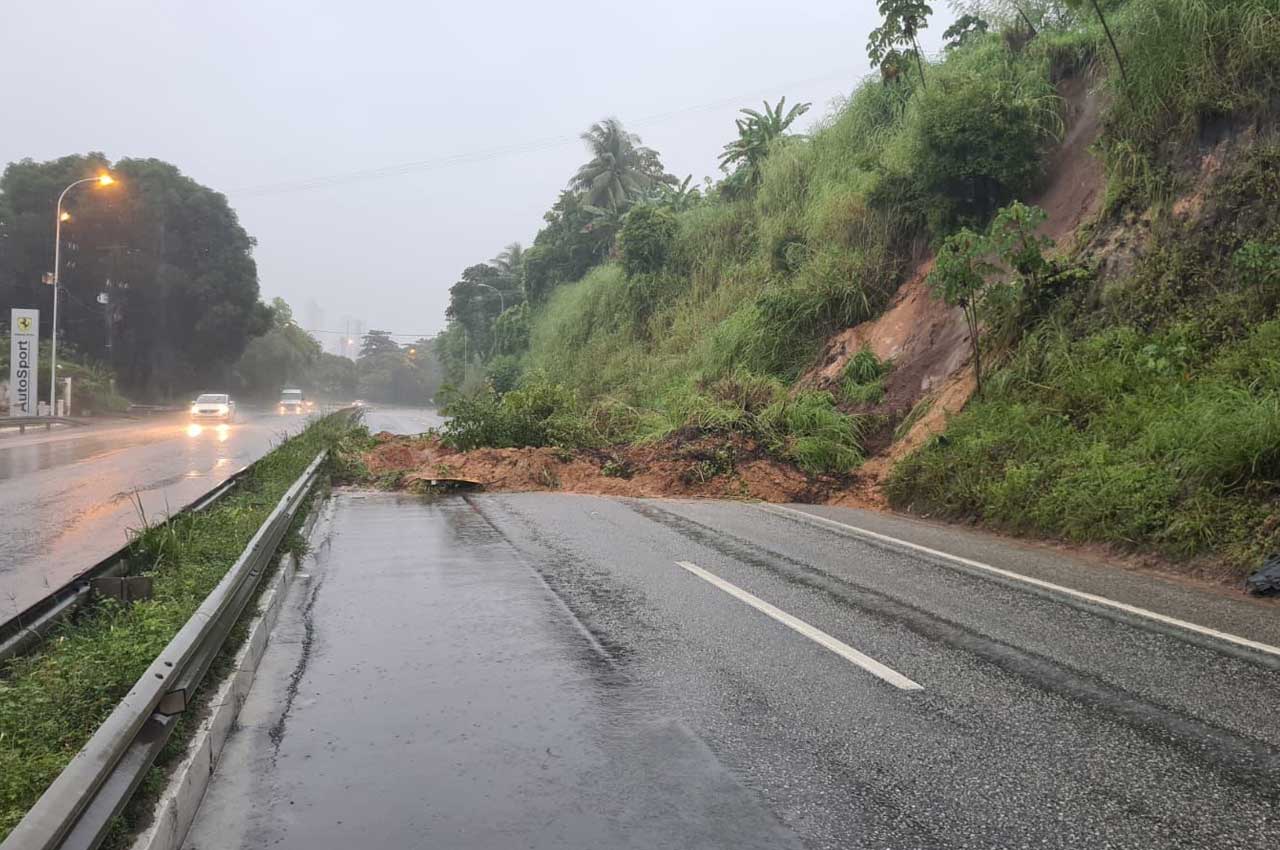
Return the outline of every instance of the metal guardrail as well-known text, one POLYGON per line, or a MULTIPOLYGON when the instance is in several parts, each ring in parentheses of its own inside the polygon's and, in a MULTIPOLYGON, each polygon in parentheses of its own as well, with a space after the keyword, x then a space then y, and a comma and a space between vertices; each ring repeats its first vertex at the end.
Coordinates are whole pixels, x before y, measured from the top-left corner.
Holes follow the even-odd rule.
POLYGON ((52 425, 56 424, 72 426, 79 426, 85 423, 73 418, 54 416, 6 416, 0 418, 0 428, 17 427, 20 433, 24 433, 27 427, 43 426, 49 431, 52 425))
POLYGON ((113 818, 122 810, 173 731, 178 715, 189 706, 191 694, 202 679, 257 586, 299 508, 312 489, 328 452, 323 450, 290 487, 225 576, 78 753, 1 844, 0 850, 94 850, 105 836, 113 818))
MULTIPOLYGON (((117 576, 128 570, 132 541, 102 559, 44 597, 0 623, 0 661, 19 655, 42 641, 53 627, 90 599, 92 582, 96 579, 117 576)), ((202 511, 212 506, 236 487, 242 479, 251 474, 256 461, 230 475, 218 485, 168 517, 166 522, 190 512, 202 511)), ((345 412, 349 415, 359 415, 359 408, 346 407, 324 413, 329 416, 345 412)))
MULTIPOLYGON (((10 618, 0 623, 0 661, 21 654, 40 642, 55 625, 88 600, 93 580, 121 575, 128 569, 132 541, 80 573, 65 584, 10 618)), ((166 518, 168 522, 187 513, 201 511, 210 507, 233 489, 253 468, 253 463, 234 473, 214 488, 166 518)))

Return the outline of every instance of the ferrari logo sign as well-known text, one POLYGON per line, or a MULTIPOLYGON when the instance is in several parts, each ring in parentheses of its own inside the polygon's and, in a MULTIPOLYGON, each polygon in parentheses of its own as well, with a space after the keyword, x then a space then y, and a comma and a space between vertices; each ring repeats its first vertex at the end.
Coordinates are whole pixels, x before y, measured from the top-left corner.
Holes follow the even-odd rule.
POLYGON ((9 416, 36 416, 36 385, 38 365, 38 310, 13 308, 11 312, 11 339, 9 393, 9 416))

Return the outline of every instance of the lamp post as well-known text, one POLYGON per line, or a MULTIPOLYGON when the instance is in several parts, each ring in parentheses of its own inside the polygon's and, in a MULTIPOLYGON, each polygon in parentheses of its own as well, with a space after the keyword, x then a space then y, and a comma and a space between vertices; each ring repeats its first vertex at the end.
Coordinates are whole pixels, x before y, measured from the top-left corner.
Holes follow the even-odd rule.
POLYGON ((58 197, 55 213, 55 252, 53 276, 53 294, 51 344, 51 369, 49 403, 49 416, 56 416, 57 340, 58 296, 60 281, 60 267, 61 225, 68 216, 62 212, 62 203, 66 195, 72 188, 87 183, 96 183, 103 187, 111 185, 116 182, 111 175, 104 173, 98 176, 77 180, 66 187, 58 197))
MULTIPOLYGON (((477 282, 476 285, 482 287, 492 290, 498 294, 500 299, 500 316, 505 310, 505 299, 501 290, 488 284, 477 282)), ((496 350, 497 340, 496 333, 491 348, 491 356, 496 350)), ((464 347, 465 345, 465 336, 464 338, 464 347)))
POLYGON ((502 291, 488 284, 477 282, 477 286, 486 288, 492 290, 498 294, 500 299, 500 314, 505 311, 505 300, 502 291))

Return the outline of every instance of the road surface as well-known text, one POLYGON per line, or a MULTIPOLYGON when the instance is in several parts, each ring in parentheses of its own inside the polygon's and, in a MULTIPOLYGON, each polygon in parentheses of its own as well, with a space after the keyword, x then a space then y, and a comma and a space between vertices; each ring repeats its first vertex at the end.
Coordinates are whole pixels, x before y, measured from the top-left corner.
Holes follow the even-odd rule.
MULTIPOLYGON (((241 409, 237 421, 224 428, 206 423, 195 430, 184 416, 170 416, 53 431, 0 435, 0 622, 7 619, 125 544, 131 531, 141 526, 143 514, 152 521, 195 500, 234 472, 256 460, 304 423, 300 418, 241 409)), ((379 430, 420 431, 440 421, 431 411, 372 408, 368 422, 379 430)))
POLYGON ((838 509, 785 510, 742 503, 617 499, 552 494, 476 495, 429 500, 400 495, 348 493, 337 496, 290 596, 186 845, 191 850, 222 848, 752 848, 1271 848, 1280 829, 1280 620, 1277 608, 1139 574, 1111 572, 1047 552, 926 524, 838 509))

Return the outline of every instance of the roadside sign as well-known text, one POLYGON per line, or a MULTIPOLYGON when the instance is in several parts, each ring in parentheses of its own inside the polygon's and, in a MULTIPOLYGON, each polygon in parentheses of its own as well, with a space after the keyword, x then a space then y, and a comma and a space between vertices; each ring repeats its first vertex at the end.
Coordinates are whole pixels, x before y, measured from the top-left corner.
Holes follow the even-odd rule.
POLYGON ((38 310, 13 308, 11 312, 11 339, 9 393, 10 397, 10 416, 36 416, 36 385, 38 366, 38 310))

